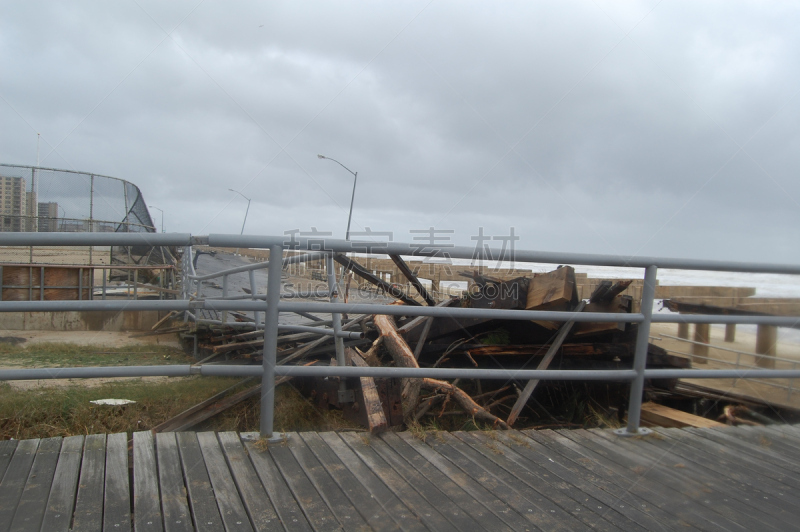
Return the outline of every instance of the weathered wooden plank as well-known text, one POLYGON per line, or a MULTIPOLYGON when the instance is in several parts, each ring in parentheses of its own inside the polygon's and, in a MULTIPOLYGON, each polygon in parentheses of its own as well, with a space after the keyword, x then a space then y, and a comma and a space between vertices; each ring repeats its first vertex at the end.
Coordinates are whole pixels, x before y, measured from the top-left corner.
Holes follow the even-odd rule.
MULTIPOLYGON (((383 453, 393 453, 384 441, 386 434, 379 438, 372 438, 367 444, 358 435, 350 433, 339 433, 339 436, 356 455, 356 460, 362 461, 371 472, 381 480, 384 484, 406 507, 411 509, 430 530, 477 530, 481 527, 418 472, 403 462, 402 458, 395 456, 396 463, 391 463, 384 459, 383 453)), ((326 436, 326 440, 333 441, 333 436, 326 436)))
POLYGON ((263 440, 257 440, 258 433, 247 433, 242 435, 245 440, 245 446, 255 470, 272 502, 281 521, 285 528, 290 531, 308 531, 313 530, 298 504, 293 497, 289 488, 275 464, 263 440))
POLYGON ((141 431, 133 433, 133 475, 134 503, 133 508, 135 532, 159 532, 163 531, 156 460, 153 438, 153 434, 149 431, 141 431))
MULTIPOLYGON (((474 482, 511 510, 529 521, 528 526, 544 527, 548 530, 572 531, 583 527, 581 523, 541 494, 525 490, 521 483, 512 481, 510 477, 503 478, 490 468, 484 459, 474 451, 468 457, 469 447, 448 434, 444 433, 429 436, 425 441, 429 448, 439 454, 436 466, 443 470, 448 470, 453 478, 460 477, 466 481, 474 482)), ((594 527, 601 529, 602 522, 595 522, 594 527)), ((422 442, 417 444, 422 449, 422 442)), ((507 515, 514 515, 509 511, 507 515)))
POLYGON ((642 478, 647 471, 646 478, 657 480, 663 498, 670 502, 683 499, 692 501, 690 508, 721 527, 750 530, 757 529, 765 530, 774 528, 747 513, 741 512, 736 505, 726 505, 725 495, 702 478, 699 482, 686 476, 687 468, 673 468, 680 461, 671 462, 668 467, 657 467, 656 457, 645 455, 642 451, 634 452, 622 441, 609 442, 604 439, 578 431, 559 431, 560 434, 584 447, 589 447, 609 460, 639 473, 635 478, 642 478), (671 492, 678 492, 677 496, 671 492), (757 522, 764 523, 757 526, 757 522))
MULTIPOLYGON (((694 499, 672 489, 660 481, 663 474, 659 469, 648 470, 634 465, 621 465, 607 458, 605 451, 595 449, 593 445, 582 445, 556 432, 547 430, 541 431, 532 430, 522 432, 541 446, 536 448, 537 455, 543 448, 546 452, 555 453, 573 462, 580 473, 593 475, 593 479, 598 482, 609 492, 619 497, 620 505, 627 507, 634 507, 659 518, 667 528, 695 528, 701 530, 746 530, 743 526, 735 524, 731 525, 726 519, 696 503, 694 499)), ((562 461, 557 458, 551 458, 557 462, 562 461)))
POLYGON ((67 532, 70 528, 78 481, 84 440, 84 436, 71 436, 63 440, 51 486, 41 527, 41 531, 67 532))
POLYGON ((131 531, 129 470, 128 469, 128 442, 126 433, 109 434, 106 444, 105 485, 103 519, 103 531, 131 531))
POLYGON ((499 443, 486 439, 482 441, 471 437, 470 433, 454 432, 445 436, 452 447, 475 463, 477 467, 483 467, 512 488, 516 487, 527 499, 537 504, 541 511, 557 514, 564 510, 586 527, 596 530, 627 530, 644 531, 645 529, 622 515, 614 515, 614 521, 606 520, 607 508, 577 488, 564 485, 548 475, 541 475, 529 468, 521 468, 519 463, 506 456, 499 443))
POLYGON ((412 285, 429 306, 434 306, 437 304, 434 300, 428 293, 417 277, 413 273, 406 262, 398 255, 390 255, 390 258, 400 271, 412 285))
POLYGON ((531 280, 527 294, 526 309, 531 310, 566 310, 578 302, 575 273, 571 266, 564 266, 550 272, 536 275, 531 280))
POLYGON ((216 501, 226 532, 249 532, 253 530, 226 461, 214 432, 197 433, 197 440, 200 447, 216 501))
POLYGON ((399 530, 398 525, 404 530, 427 530, 411 509, 404 505, 347 446, 335 433, 324 433, 320 434, 311 432, 300 434, 304 441, 371 526, 376 529, 399 530))
POLYGON ((103 514, 103 500, 105 473, 106 438, 104 434, 86 436, 85 441, 78 488, 72 526, 74 530, 98 531, 102 530, 103 514))
POLYGON ((676 427, 678 428, 687 426, 709 428, 726 426, 716 421, 691 414, 651 402, 642 404, 641 419, 656 426, 667 427, 676 427))
POLYGON ((280 521, 276 512, 249 459, 238 434, 234 432, 220 432, 218 437, 243 503, 249 516, 254 529, 258 531, 274 530, 279 525, 280 521))
POLYGON ((23 440, 18 443, 0 484, 0 530, 7 530, 12 522, 16 508, 21 496, 32 466, 39 443, 38 439, 23 440))
POLYGON ((18 440, 4 440, 0 442, 0 479, 2 479, 9 464, 13 456, 18 440))
MULTIPOLYGON (((432 484, 443 492, 449 500, 460 508, 465 516, 475 521, 487 530, 513 530, 513 525, 509 526, 494 510, 485 498, 473 494, 469 486, 464 484, 461 479, 451 477, 431 463, 429 457, 418 452, 415 445, 395 434, 386 434, 383 439, 391 449, 403 458, 414 470, 419 472, 432 484)), ((449 512, 444 514, 449 518, 451 514, 449 512)))
POLYGON ((393 284, 387 283, 374 275, 363 267, 357 262, 341 254, 334 254, 333 257, 335 261, 341 264, 358 276, 378 287, 394 298, 398 299, 408 305, 417 306, 421 305, 417 301, 410 297, 401 289, 393 284))
MULTIPOLYGON (((602 512, 603 517, 614 523, 624 524, 631 522, 637 523, 647 529, 659 529, 664 521, 674 517, 648 504, 640 498, 614 486, 603 478, 592 473, 518 432, 498 431, 490 433, 476 431, 468 433, 458 433, 458 437, 470 438, 476 442, 483 443, 493 455, 492 446, 499 448, 499 452, 516 466, 512 472, 523 472, 524 476, 530 473, 549 481, 557 489, 562 490, 570 497, 581 501, 593 511, 602 512), (585 498, 575 492, 576 489, 585 494, 585 498)), ((633 528, 627 525, 622 528, 633 528)))
MULTIPOLYGON (((777 530, 785 530, 787 526, 795 526, 795 520, 770 497, 764 492, 744 482, 741 476, 734 480, 730 472, 727 479, 713 472, 709 467, 698 464, 694 467, 681 467, 680 479, 688 484, 694 481, 712 492, 706 495, 711 501, 716 500, 720 507, 728 506, 728 511, 745 514, 761 523, 758 527, 765 529, 771 527, 777 530)), ((643 438, 637 442, 625 441, 620 444, 640 456, 651 456, 654 452, 649 446, 658 447, 659 458, 662 463, 685 463, 684 452, 691 453, 682 445, 669 444, 665 445, 657 438, 643 438)), ((616 445, 619 437, 608 431, 592 430, 587 433, 616 445)))
POLYGON ((192 520, 187 500, 187 492, 184 481, 176 438, 174 431, 155 434, 156 452, 158 464, 158 470, 157 474, 161 500, 161 509, 163 517, 163 524, 165 532, 187 532, 193 530, 192 520))
POLYGON ((205 532, 220 531, 224 530, 223 524, 206 467, 196 434, 191 432, 180 432, 176 434, 183 472, 187 487, 189 504, 194 520, 196 530, 205 532))
POLYGON ((285 441, 276 445, 269 445, 268 450, 295 498, 297 502, 301 507, 309 522, 315 530, 340 530, 342 525, 338 521, 294 457, 285 441))
MULTIPOLYGON (((372 377, 360 377, 360 382, 361 392, 368 429, 371 434, 376 434, 385 431, 388 425, 383 406, 381 402, 377 387, 372 377)), ((367 367, 367 364, 361 356, 355 349, 347 348, 346 353, 354 366, 363 367, 367 367)))
POLYGON ((39 531, 45 510, 50 488, 55 470, 62 441, 61 437, 42 439, 38 448, 29 474, 19 501, 10 527, 11 531, 39 531))
MULTIPOLYGON (((308 447, 298 433, 289 433, 287 442, 288 447, 304 473, 314 486, 331 511, 345 530, 358 530, 365 531, 371 528, 337 483, 331 477, 320 462, 308 447)), ((394 523, 389 522, 386 526, 390 526, 394 523)))
POLYGON ((683 430, 717 443, 739 450, 744 453, 749 454, 793 474, 800 475, 800 465, 787 456, 780 447, 780 441, 776 444, 772 439, 757 435, 748 436, 733 428, 712 429, 708 430, 688 427, 683 430))
POLYGON ((706 469, 717 478, 722 479, 728 478, 732 481, 748 485, 768 495, 768 500, 780 504, 776 511, 785 513, 787 508, 794 508, 800 506, 800 497, 788 486, 776 480, 756 469, 752 470, 748 468, 748 461, 735 459, 724 449, 718 449, 712 453, 707 451, 692 444, 693 435, 679 431, 669 433, 664 429, 655 429, 658 434, 665 439, 647 439, 648 443, 660 449, 669 449, 674 446, 678 450, 680 458, 685 458, 687 467, 697 467, 701 470, 706 469))

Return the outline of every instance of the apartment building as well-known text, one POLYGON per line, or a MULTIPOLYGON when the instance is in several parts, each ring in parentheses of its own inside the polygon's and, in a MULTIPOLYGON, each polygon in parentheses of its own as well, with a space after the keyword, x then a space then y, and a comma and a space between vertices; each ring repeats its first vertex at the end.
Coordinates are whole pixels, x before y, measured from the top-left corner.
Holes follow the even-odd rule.
POLYGON ((27 230, 29 223, 25 220, 28 213, 28 199, 26 189, 26 182, 24 178, 18 177, 14 177, 0 176, 0 232, 18 232, 27 230))

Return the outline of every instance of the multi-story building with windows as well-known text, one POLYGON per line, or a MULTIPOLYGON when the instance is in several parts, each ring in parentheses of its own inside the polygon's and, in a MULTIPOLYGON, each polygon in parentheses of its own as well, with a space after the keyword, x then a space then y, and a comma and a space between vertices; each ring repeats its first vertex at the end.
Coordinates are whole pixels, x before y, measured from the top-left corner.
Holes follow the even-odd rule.
POLYGON ((59 207, 57 202, 40 202, 38 205, 38 232, 55 232, 59 230, 59 221, 58 211, 59 207))
POLYGON ((5 232, 16 232, 25 231, 28 225, 26 218, 28 211, 28 202, 25 179, 20 177, 12 177, 0 176, 0 231, 5 232))

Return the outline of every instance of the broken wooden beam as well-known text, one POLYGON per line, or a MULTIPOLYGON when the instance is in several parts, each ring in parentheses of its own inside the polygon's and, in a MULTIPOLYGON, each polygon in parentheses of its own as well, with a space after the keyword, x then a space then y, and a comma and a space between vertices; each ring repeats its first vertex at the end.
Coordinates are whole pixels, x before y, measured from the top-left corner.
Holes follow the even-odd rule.
POLYGON ((662 427, 675 428, 689 427, 706 428, 724 427, 725 424, 678 410, 662 405, 650 402, 642 404, 641 411, 641 420, 649 424, 662 427))
POLYGON ((334 260, 355 274, 385 291, 389 295, 409 305, 419 306, 420 305, 417 301, 410 297, 402 290, 398 287, 392 284, 386 282, 377 277, 353 260, 341 254, 333 254, 334 260))
MULTIPOLYGON (((359 378, 367 425, 370 434, 376 434, 386 431, 388 427, 387 421, 375 381, 372 377, 361 377, 359 378)), ((362 367, 368 367, 367 363, 355 349, 349 348, 345 351, 353 366, 362 367)))
MULTIPOLYGON (((574 319, 564 323, 559 331, 550 347, 545 355, 538 365, 537 370, 545 370, 547 368, 570 331, 575 322, 574 319)), ((508 426, 512 426, 522 409, 527 403, 529 399, 539 382, 539 379, 529 380, 513 407, 511 412, 507 419, 508 426)), ((575 309, 575 313, 581 312, 586 304, 582 300, 575 309)))
POLYGON ((429 295, 427 291, 402 258, 397 255, 390 255, 390 259, 392 260, 399 270, 408 280, 412 284, 419 294, 425 301, 428 306, 435 306, 436 304, 433 298, 429 295))

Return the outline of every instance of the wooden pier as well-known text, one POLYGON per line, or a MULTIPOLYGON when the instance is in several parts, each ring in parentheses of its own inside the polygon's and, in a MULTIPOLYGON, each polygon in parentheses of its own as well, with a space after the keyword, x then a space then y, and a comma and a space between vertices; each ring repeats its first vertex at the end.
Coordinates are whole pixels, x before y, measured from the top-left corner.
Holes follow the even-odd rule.
POLYGON ((253 434, 222 433, 136 433, 130 446, 125 434, 83 436, 0 442, 0 530, 22 531, 349 530, 710 530, 800 530, 800 427, 783 425, 766 428, 660 429, 646 438, 621 438, 607 430, 390 433, 376 438, 353 432, 288 434, 288 440, 267 445, 253 434))

